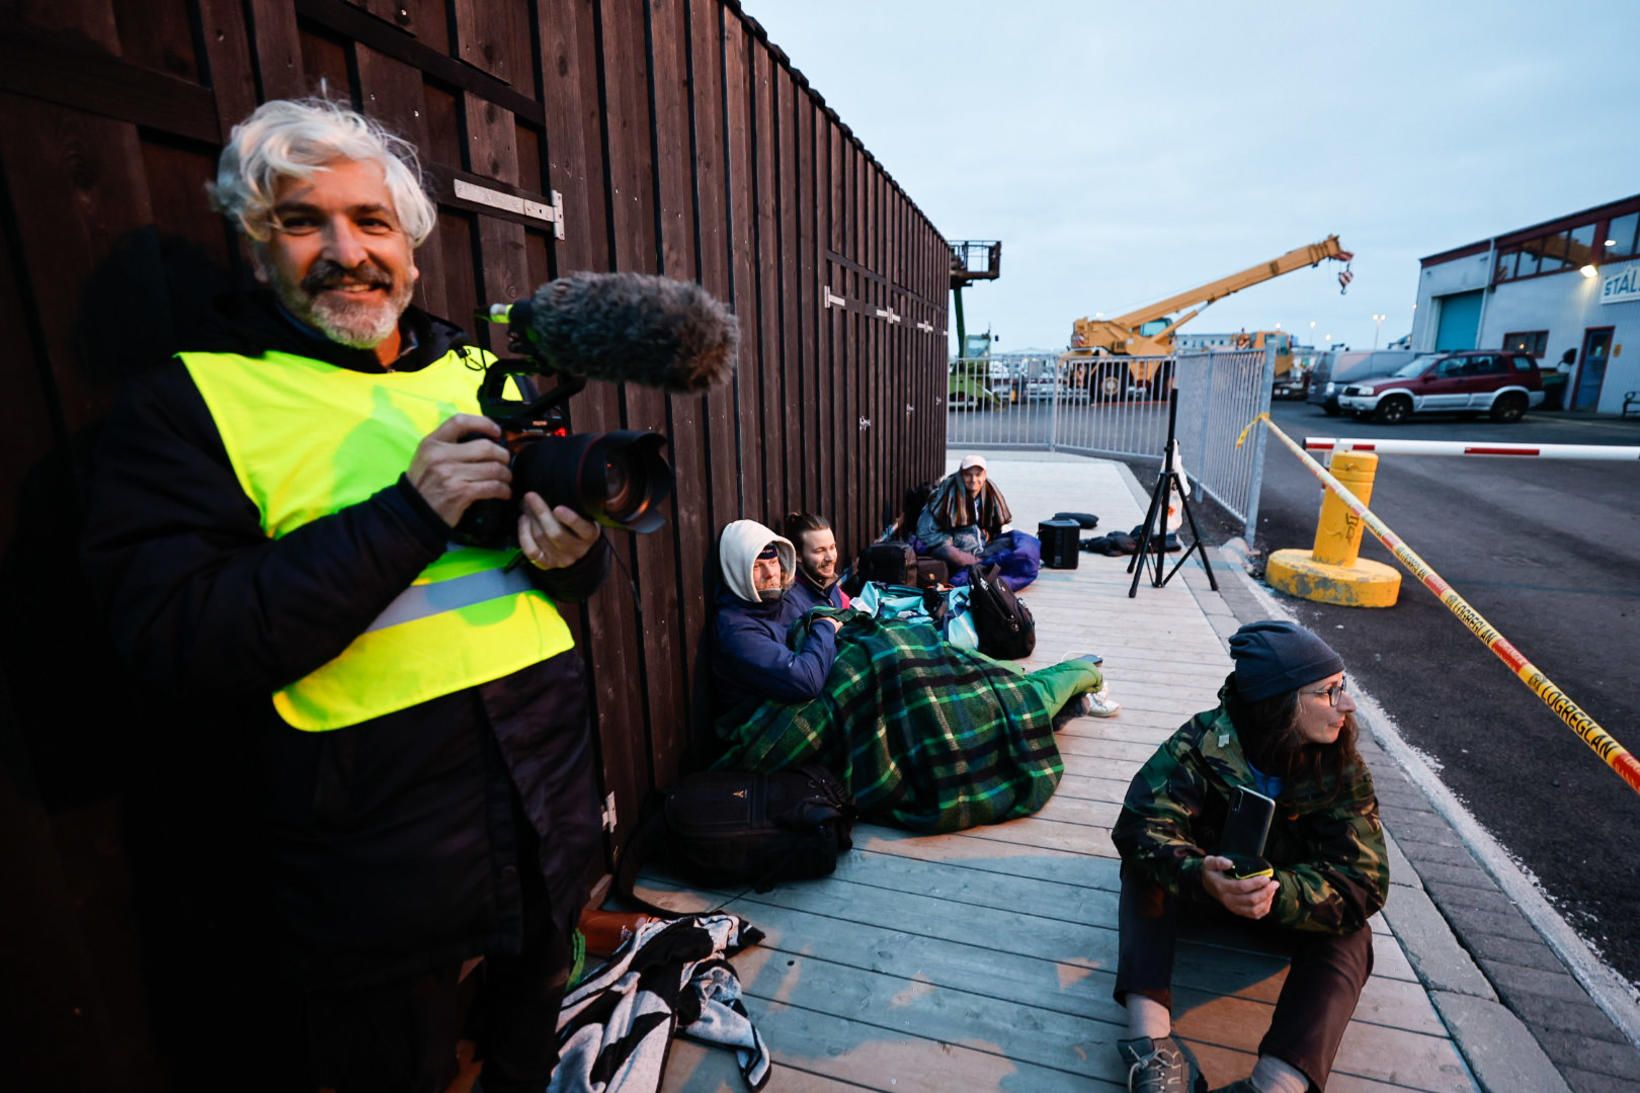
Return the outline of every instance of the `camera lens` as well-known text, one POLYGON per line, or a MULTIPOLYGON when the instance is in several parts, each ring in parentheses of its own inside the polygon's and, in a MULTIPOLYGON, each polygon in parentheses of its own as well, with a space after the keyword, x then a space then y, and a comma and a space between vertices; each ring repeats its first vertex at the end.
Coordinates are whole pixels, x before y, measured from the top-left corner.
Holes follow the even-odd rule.
POLYGON ((642 533, 656 531, 665 523, 659 508, 672 491, 674 478, 672 469, 660 452, 667 440, 657 432, 619 431, 601 434, 574 434, 564 437, 542 437, 519 449, 513 465, 515 496, 534 490, 551 506, 566 505, 601 524, 642 533))

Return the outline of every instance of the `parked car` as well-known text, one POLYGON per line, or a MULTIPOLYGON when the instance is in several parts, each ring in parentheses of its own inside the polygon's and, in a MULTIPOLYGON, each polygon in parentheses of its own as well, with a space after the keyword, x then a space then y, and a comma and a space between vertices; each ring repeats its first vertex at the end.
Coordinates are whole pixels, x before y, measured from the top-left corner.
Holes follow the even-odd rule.
POLYGON ((1411 351, 1388 350, 1362 351, 1336 350, 1322 356, 1310 378, 1307 398, 1308 404, 1320 406, 1328 416, 1336 416, 1342 412, 1338 400, 1339 393, 1350 379, 1391 374, 1418 355, 1411 351))
POLYGON ((1391 424, 1398 423, 1415 413, 1450 412, 1464 414, 1489 413, 1493 421, 1517 422, 1529 408, 1540 406, 1544 400, 1543 381, 1534 359, 1528 354, 1494 350, 1420 354, 1388 376, 1378 376, 1350 381, 1339 394, 1339 407, 1360 417, 1391 424))

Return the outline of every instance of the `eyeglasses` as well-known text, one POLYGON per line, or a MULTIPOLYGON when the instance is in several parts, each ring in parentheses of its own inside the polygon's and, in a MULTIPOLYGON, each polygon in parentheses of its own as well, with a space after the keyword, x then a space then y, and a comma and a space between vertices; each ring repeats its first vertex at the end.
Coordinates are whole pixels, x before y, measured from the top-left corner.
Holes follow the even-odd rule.
POLYGON ((1346 693, 1346 681, 1340 681, 1322 690, 1306 691, 1301 693, 1318 696, 1326 696, 1331 707, 1337 709, 1339 698, 1346 693))

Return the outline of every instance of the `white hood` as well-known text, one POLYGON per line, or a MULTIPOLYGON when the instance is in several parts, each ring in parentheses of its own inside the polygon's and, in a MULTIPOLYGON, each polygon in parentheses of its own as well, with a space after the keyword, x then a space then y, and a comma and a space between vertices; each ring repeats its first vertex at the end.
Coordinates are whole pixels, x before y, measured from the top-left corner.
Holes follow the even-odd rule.
POLYGON ((750 603, 761 602, 753 578, 753 564, 758 556, 771 542, 775 545, 782 571, 782 588, 788 588, 793 580, 796 568, 796 551, 791 542, 755 520, 738 520, 727 524, 720 535, 719 548, 720 564, 725 584, 737 597, 750 603))

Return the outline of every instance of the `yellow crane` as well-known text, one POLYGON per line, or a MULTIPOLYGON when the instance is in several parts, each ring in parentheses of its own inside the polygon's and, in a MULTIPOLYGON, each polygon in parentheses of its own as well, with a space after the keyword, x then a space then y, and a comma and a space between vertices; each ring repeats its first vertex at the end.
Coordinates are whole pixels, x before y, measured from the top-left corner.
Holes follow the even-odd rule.
POLYGON ((1121 395, 1128 380, 1161 394, 1171 373, 1158 379, 1163 361, 1127 360, 1127 378, 1116 361, 1102 367, 1094 363, 1101 357, 1166 357, 1174 352, 1174 332, 1214 302, 1226 296, 1298 269, 1317 266, 1326 259, 1344 262, 1347 268, 1339 274, 1341 292, 1352 278, 1347 266, 1354 255, 1342 248, 1335 234, 1320 242, 1300 247, 1273 259, 1111 319, 1075 319, 1069 348, 1060 360, 1069 366, 1067 382, 1076 385, 1087 383, 1093 397, 1115 398, 1121 395), (1192 308, 1174 319, 1171 315, 1183 308, 1192 308))

